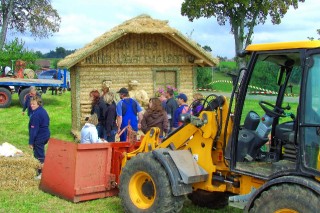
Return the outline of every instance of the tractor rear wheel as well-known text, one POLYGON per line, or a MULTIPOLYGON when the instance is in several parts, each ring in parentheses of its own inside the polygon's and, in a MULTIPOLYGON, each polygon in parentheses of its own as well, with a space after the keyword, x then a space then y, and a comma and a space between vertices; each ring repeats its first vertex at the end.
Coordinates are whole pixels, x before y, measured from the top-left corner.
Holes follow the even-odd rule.
POLYGON ((30 88, 26 88, 22 90, 19 95, 19 101, 22 106, 24 106, 25 100, 25 96, 30 92, 30 88))
POLYGON ((12 101, 12 97, 11 93, 8 89, 4 88, 0 88, 0 108, 6 108, 10 106, 12 101))
MULTIPOLYGON (((26 95, 29 94, 30 90, 30 87, 26 87, 28 88, 25 88, 20 92, 19 97, 19 101, 22 107, 24 106, 25 100, 26 95)), ((40 93, 38 91, 36 92, 37 96, 41 97, 40 93)), ((42 101, 42 106, 43 104, 43 99, 42 101)))
POLYGON ((261 196, 257 198, 254 202, 253 208, 250 209, 250 213, 301 213, 299 212, 308 213, 313 213, 319 211, 319 206, 318 202, 320 197, 310 190, 301 186, 292 184, 282 184, 280 185, 274 186, 266 191, 262 192, 261 196))
POLYGON ((152 153, 141 153, 129 160, 121 172, 119 189, 120 189, 119 197, 125 212, 137 213, 142 212, 148 213, 149 212, 180 212, 182 209, 184 201, 184 196, 173 196, 169 180, 165 170, 159 162, 154 158, 152 153))
POLYGON ((205 207, 213 209, 217 209, 222 208, 228 205, 228 199, 229 195, 227 193, 221 192, 212 192, 201 190, 197 190, 193 192, 189 194, 188 193, 188 197, 192 202, 194 204, 201 207, 205 207))

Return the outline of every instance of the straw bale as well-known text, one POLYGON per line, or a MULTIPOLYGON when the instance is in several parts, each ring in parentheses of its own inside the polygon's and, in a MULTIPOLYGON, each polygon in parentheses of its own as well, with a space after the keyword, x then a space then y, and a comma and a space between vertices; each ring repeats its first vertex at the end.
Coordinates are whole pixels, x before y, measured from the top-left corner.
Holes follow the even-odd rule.
POLYGON ((24 69, 24 75, 29 79, 33 79, 35 76, 35 72, 31 69, 24 69))
POLYGON ((90 105, 81 105, 82 110, 84 110, 85 112, 89 112, 87 111, 91 112, 92 106, 90 105))
POLYGON ((0 184, 1 190, 6 190, 21 191, 26 190, 32 187, 38 186, 39 185, 39 181, 34 179, 34 177, 31 179, 27 180, 23 180, 16 178, 16 179, 0 181, 2 182, 0 184))
POLYGON ((0 157, 0 187, 3 191, 8 189, 17 191, 32 187, 39 184, 39 182, 33 178, 35 178, 37 169, 40 167, 40 162, 30 155, 24 154, 23 156, 15 157, 0 157))
POLYGON ((81 110, 81 115, 84 115, 82 116, 80 117, 82 118, 80 118, 82 123, 86 122, 85 121, 85 117, 83 117, 84 116, 85 116, 91 113, 91 111, 89 110, 81 110))
POLYGON ((83 100, 81 100, 80 103, 81 106, 85 108, 90 108, 91 110, 91 101, 83 100))

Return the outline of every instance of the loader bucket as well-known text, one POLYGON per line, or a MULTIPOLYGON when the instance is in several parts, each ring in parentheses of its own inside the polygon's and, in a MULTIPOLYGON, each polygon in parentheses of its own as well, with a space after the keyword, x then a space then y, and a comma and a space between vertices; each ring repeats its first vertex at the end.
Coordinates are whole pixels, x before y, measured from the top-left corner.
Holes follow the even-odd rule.
POLYGON ((128 142, 103 143, 95 144, 78 144, 55 139, 50 139, 42 172, 42 176, 39 188, 45 192, 46 192, 70 201, 75 202, 83 201, 106 197, 110 196, 114 196, 118 194, 118 186, 121 167, 121 161, 123 157, 123 152, 129 152, 137 148, 139 144, 138 142, 134 145, 128 142))

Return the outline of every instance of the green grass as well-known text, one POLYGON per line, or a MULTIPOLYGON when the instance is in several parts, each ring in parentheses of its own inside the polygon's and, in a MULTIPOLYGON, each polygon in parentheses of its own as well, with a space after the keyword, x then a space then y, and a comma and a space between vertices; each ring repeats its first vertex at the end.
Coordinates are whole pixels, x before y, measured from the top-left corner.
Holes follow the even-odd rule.
MULTIPOLYGON (((40 212, 45 212, 49 213, 56 212, 62 213, 63 212, 67 213, 74 212, 83 212, 88 213, 90 212, 95 213, 99 212, 116 213, 123 212, 120 202, 120 199, 117 197, 112 197, 77 203, 72 203, 39 191, 37 188, 30 189, 24 192, 20 192, 0 191, 0 212, 17 212, 21 213, 40 212)), ((243 212, 230 206, 220 210, 216 210, 204 208, 200 208, 193 205, 191 201, 187 200, 182 211, 184 213, 218 213, 243 212)))
POLYGON ((225 73, 217 71, 213 72, 213 81, 210 85, 213 90, 220 92, 232 92, 233 86, 231 82, 232 82, 232 80, 230 76, 225 73), (225 81, 227 82, 224 82, 225 81))
MULTIPOLYGON (((25 151, 30 151, 28 148, 28 123, 29 119, 26 113, 23 117, 22 112, 22 108, 19 102, 17 94, 13 94, 12 99, 13 99, 10 108, 0 108, 0 114, 1 126, 0 143, 7 142, 12 144, 25 151)), ((72 141, 74 139, 70 133, 71 127, 71 113, 70 92, 66 92, 65 94, 61 95, 53 95, 49 92, 42 95, 44 104, 44 107, 47 111, 49 115, 50 119, 50 125, 51 137, 66 140, 72 141)))
MULTIPOLYGON (((243 123, 248 113, 253 110, 254 111, 261 117, 265 114, 264 110, 262 109, 257 100, 246 100, 241 119, 243 125, 243 123)), ((298 105, 298 103, 290 103, 291 110, 285 110, 286 113, 292 112, 290 113, 296 114, 298 105)), ((291 121, 293 120, 289 117, 280 117, 279 119, 279 123, 288 122, 286 121, 291 121)))
MULTIPOLYGON (((210 86, 214 91, 221 92, 226 92, 231 93, 233 88, 232 82, 232 78, 224 72, 218 71, 214 71, 213 74, 212 81, 210 85, 210 86)), ((297 84, 292 84, 292 92, 296 97, 300 92, 300 86, 297 84)), ((286 91, 289 95, 291 92, 290 87, 289 89, 288 87, 286 91)), ((253 91, 258 91, 255 89, 253 89, 253 91)), ((259 85, 255 85, 253 86, 257 86, 259 85)), ((259 86, 262 87, 264 86, 259 86)))
MULTIPOLYGON (((40 212, 87 212, 122 212, 122 208, 118 197, 113 197, 83 202, 75 204, 43 192, 36 187, 30 187, 20 191, 8 190, 0 190, 0 212, 17 212, 21 213, 40 212)), ((22 109, 19 103, 17 94, 14 94, 12 104, 10 108, 0 109, 0 121, 1 125, 0 138, 0 145, 4 142, 9 142, 25 153, 32 155, 32 151, 28 147, 28 115, 22 116, 22 109)), ((69 141, 73 140, 71 133, 70 135, 71 125, 71 113, 70 92, 66 92, 60 96, 53 95, 49 92, 48 94, 43 94, 44 107, 47 111, 50 117, 50 125, 51 137, 69 141)), ((194 206, 188 199, 185 203, 182 213, 191 213, 195 212, 200 213, 215 212, 219 213, 242 212, 241 210, 230 207, 226 207, 218 210, 215 210, 194 206)))
POLYGON ((235 61, 220 61, 219 66, 220 71, 223 71, 223 69, 226 70, 230 71, 238 69, 237 68, 237 66, 235 61))

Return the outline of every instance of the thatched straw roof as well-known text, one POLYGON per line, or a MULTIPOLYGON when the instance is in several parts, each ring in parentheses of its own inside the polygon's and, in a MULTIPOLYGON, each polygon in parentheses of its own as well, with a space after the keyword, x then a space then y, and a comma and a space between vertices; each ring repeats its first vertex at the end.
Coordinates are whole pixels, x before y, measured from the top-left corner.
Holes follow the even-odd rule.
POLYGON ((122 25, 117 26, 95 39, 91 42, 59 62, 57 67, 64 68, 69 68, 73 66, 88 56, 103 48, 109 44, 115 41, 121 37, 129 33, 138 34, 161 34, 166 37, 173 42, 190 53, 195 56, 195 63, 202 64, 208 66, 213 66, 218 64, 218 59, 212 57, 210 53, 205 51, 205 50, 197 45, 197 43, 189 39, 177 30, 169 26, 167 21, 158 20, 154 19, 147 15, 140 15, 121 24, 122 25))

